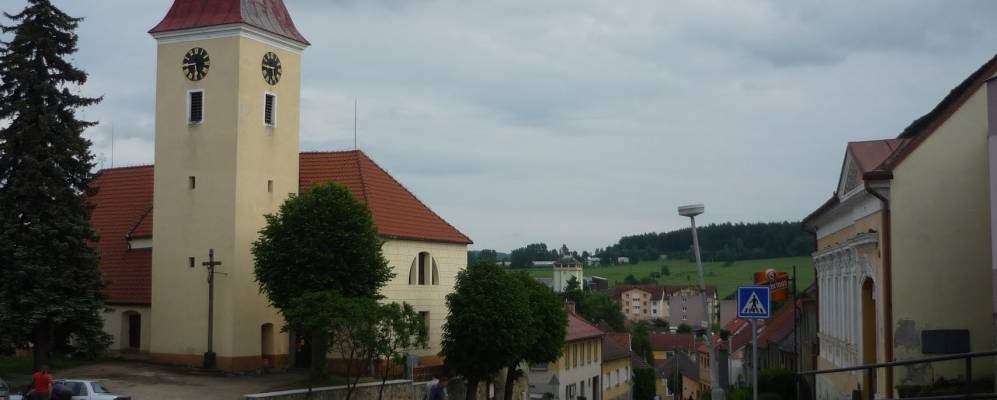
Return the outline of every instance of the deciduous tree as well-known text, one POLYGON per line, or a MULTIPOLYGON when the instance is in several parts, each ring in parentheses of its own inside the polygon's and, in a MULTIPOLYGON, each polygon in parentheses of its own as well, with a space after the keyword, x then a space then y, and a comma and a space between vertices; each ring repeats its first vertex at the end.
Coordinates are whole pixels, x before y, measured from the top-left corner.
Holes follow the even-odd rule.
POLYGON ((383 391, 388 377, 391 364, 404 365, 404 351, 416 348, 423 348, 428 345, 427 336, 427 329, 424 319, 407 303, 390 303, 379 306, 378 320, 375 329, 375 337, 374 356, 381 359, 383 363, 382 379, 378 395, 379 400, 383 397, 383 391))
POLYGON ((555 362, 562 356, 565 343, 567 324, 567 316, 561 299, 545 285, 540 283, 525 273, 515 273, 512 278, 515 284, 524 288, 524 294, 527 298, 528 308, 527 313, 522 318, 522 322, 524 341, 524 347, 520 350, 518 358, 508 365, 507 370, 504 394, 504 400, 512 400, 515 380, 522 376, 522 371, 518 369, 522 361, 531 364, 555 362))
MULTIPOLYGON (((252 249, 255 259, 255 276, 260 288, 272 305, 283 311, 290 305, 291 301, 307 293, 330 290, 334 290, 344 297, 378 298, 380 289, 394 276, 382 254, 382 242, 376 230, 369 209, 343 186, 335 183, 322 183, 299 195, 286 200, 276 214, 266 216, 266 223, 252 249)), ((312 366, 314 374, 324 374, 326 346, 322 336, 312 337, 312 366)))
POLYGON ((473 399, 480 381, 494 377, 504 368, 520 358, 519 353, 526 345, 528 338, 523 333, 524 315, 529 315, 530 307, 523 288, 503 269, 492 263, 481 263, 470 267, 457 274, 455 290, 446 297, 449 314, 443 328, 442 351, 448 366, 462 375, 467 381, 467 400, 473 399))
POLYGON ((87 79, 86 73, 70 64, 67 58, 77 51, 77 36, 74 31, 82 19, 70 17, 45 0, 29 0, 26 8, 18 14, 3 14, 15 23, 1 28, 11 41, 3 43, 0 53, 0 121, 5 121, 0 129, 0 349, 33 343, 35 367, 48 363, 53 347, 70 339, 84 352, 92 354, 106 347, 111 340, 103 331, 101 313, 105 307, 97 252, 89 244, 98 238, 89 222, 91 208, 85 198, 92 193, 89 185, 93 177, 94 158, 90 151, 91 142, 82 136, 83 131, 96 123, 77 119, 76 110, 97 103, 100 99, 81 96, 77 92, 87 79))

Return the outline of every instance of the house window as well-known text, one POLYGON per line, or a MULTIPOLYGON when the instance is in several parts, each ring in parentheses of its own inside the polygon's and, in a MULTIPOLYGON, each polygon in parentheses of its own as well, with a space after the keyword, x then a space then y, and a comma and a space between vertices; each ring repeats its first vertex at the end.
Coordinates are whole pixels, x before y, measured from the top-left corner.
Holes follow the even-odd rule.
POLYGON ((187 120, 188 124, 199 124, 203 122, 204 118, 204 92, 202 88, 201 89, 188 91, 188 99, 187 120))
POLYGON ((272 93, 266 92, 264 98, 264 118, 263 122, 265 126, 270 127, 276 127, 276 95, 272 93))
POLYGON ((426 328, 426 338, 430 337, 430 315, 429 311, 421 311, 420 310, 419 315, 422 320, 423 321, 426 328))
POLYGON ((438 266, 434 258, 427 252, 420 252, 417 257, 413 260, 410 268, 409 281, 409 285, 439 285, 439 277, 438 266))
POLYGON ((273 180, 268 180, 267 183, 267 189, 268 193, 272 193, 273 191, 273 180))
POLYGON ((189 188, 190 190, 194 190, 196 187, 196 177, 194 176, 189 176, 188 178, 189 188))

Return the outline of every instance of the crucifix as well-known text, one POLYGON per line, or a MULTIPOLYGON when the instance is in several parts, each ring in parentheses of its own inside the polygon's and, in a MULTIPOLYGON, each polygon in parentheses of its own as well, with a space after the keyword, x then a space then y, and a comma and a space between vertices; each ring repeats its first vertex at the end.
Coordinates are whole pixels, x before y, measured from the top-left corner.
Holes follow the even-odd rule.
POLYGON ((213 351, 213 287, 215 271, 215 267, 223 263, 214 260, 214 253, 213 249, 209 249, 209 260, 201 264, 207 267, 208 273, 207 281, 209 290, 208 295, 208 339, 207 350, 204 354, 203 365, 204 369, 213 369, 216 365, 216 355, 213 351))

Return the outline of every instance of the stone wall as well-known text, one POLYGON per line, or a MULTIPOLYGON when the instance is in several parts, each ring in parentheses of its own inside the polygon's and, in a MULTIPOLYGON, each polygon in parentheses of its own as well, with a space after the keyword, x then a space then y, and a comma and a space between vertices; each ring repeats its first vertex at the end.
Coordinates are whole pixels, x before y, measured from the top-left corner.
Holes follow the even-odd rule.
MULTIPOLYGON (((346 398, 347 386, 314 387, 309 395, 308 389, 299 389, 265 393, 251 394, 243 397, 248 400, 341 400, 346 398)), ((384 388, 383 399, 411 399, 416 400, 421 399, 425 389, 425 383, 414 383, 409 380, 391 380, 386 383, 384 388)), ((381 382, 372 382, 357 385, 351 399, 360 400, 377 400, 381 382)))

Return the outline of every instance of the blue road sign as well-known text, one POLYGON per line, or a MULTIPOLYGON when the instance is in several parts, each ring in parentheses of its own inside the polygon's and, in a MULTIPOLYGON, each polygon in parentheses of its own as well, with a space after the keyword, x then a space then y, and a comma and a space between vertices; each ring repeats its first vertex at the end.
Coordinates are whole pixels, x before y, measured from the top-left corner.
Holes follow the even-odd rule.
POLYGON ((771 315, 770 290, 768 286, 744 286, 737 289, 737 314, 738 318, 753 319, 768 319, 771 315))

